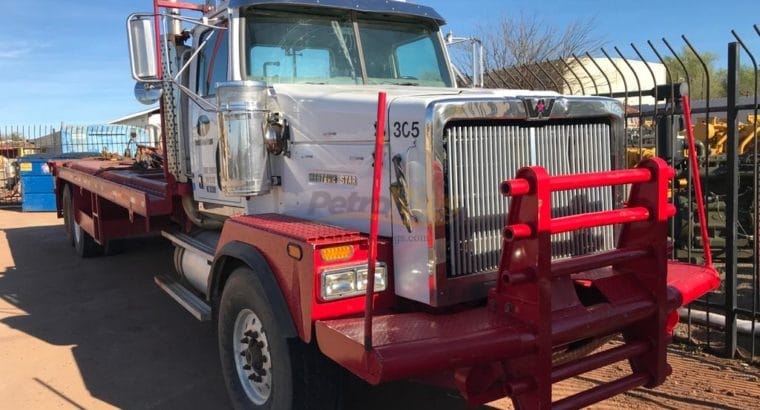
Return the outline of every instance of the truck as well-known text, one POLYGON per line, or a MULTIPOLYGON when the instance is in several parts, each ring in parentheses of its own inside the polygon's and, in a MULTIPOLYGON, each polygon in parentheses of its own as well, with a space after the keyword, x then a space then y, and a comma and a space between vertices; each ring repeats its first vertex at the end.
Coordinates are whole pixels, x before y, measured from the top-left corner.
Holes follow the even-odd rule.
POLYGON ((82 258, 115 252, 121 239, 160 234, 175 245, 174 271, 156 275, 155 282, 198 319, 216 321, 222 372, 233 407, 243 409, 338 408, 350 380, 360 379, 372 385, 409 379, 457 390, 471 406, 509 396, 518 409, 579 408, 639 386, 655 387, 670 373, 666 348, 678 319, 676 309, 720 285, 714 268, 674 262, 668 257, 668 219, 675 211, 667 196, 673 170, 661 159, 648 159, 633 169, 625 169, 624 109, 618 100, 538 91, 458 88, 441 28, 446 21, 432 8, 398 0, 236 0, 195 3, 154 0, 152 12, 131 14, 127 20, 128 43, 137 99, 161 105, 162 135, 160 147, 141 147, 130 157, 117 162, 94 158, 53 162, 57 207, 69 242, 82 258), (629 362, 631 374, 560 400, 552 400, 552 383, 621 361, 629 362), (622 344, 598 350, 607 340, 620 336, 622 344))

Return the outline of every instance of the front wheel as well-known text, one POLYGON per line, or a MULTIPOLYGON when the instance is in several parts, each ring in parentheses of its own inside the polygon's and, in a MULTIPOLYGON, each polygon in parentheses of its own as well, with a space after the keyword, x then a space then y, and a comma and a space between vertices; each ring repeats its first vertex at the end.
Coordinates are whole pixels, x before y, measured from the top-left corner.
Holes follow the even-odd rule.
POLYGON ((299 409, 338 409, 344 372, 334 363, 325 358, 314 346, 305 344, 297 339, 289 339, 285 337, 283 325, 276 320, 269 298, 255 273, 244 266, 233 271, 224 288, 219 306, 218 317, 218 338, 222 372, 231 402, 236 409, 294 410, 299 409))

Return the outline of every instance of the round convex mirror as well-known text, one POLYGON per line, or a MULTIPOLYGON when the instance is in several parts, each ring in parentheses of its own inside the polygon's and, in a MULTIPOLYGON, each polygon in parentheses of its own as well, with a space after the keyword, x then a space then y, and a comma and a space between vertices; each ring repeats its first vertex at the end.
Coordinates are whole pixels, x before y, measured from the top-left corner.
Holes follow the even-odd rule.
POLYGON ((150 105, 154 104, 158 101, 162 94, 162 89, 160 83, 136 82, 134 89, 134 94, 136 99, 141 103, 146 105, 150 105))

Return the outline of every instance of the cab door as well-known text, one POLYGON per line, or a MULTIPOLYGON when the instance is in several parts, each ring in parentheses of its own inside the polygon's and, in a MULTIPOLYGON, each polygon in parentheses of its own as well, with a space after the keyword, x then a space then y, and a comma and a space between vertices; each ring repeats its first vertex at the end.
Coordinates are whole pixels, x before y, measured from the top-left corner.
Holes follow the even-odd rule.
MULTIPOLYGON (((205 110, 196 103, 189 101, 188 118, 191 138, 190 145, 191 164, 193 179, 194 197, 196 201, 244 207, 244 199, 239 197, 229 197, 223 194, 219 186, 219 128, 217 113, 205 110)), ((217 85, 230 80, 229 69, 230 54, 229 49, 229 30, 209 29, 196 36, 196 48, 205 41, 207 42, 199 54, 191 72, 191 89, 199 96, 212 104, 216 105, 216 93, 217 85)))

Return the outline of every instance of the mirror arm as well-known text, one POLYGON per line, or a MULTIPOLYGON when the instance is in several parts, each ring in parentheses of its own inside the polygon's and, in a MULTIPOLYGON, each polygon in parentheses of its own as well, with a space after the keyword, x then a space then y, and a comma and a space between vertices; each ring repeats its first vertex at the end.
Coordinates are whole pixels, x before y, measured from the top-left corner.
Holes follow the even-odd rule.
POLYGON ((185 86, 178 82, 172 81, 183 92, 194 102, 201 108, 206 111, 218 113, 220 111, 219 107, 214 104, 210 103, 194 92, 185 86))
POLYGON ((216 33, 215 31, 214 34, 207 37, 198 47, 191 55, 183 66, 174 77, 174 82, 178 81, 190 65, 205 47, 209 41, 216 33))
MULTIPOLYGON (((133 17, 140 18, 152 18, 156 16, 166 18, 187 22, 195 25, 221 30, 227 30, 227 27, 214 25, 213 23, 209 23, 209 18, 195 18, 165 13, 160 13, 156 14, 152 13, 135 13, 129 16, 131 20, 133 17)), ((223 20, 218 18, 214 18, 213 21, 223 20)))
MULTIPOLYGON (((188 22, 200 26, 221 30, 227 30, 227 27, 223 26, 217 26, 211 23, 208 23, 209 19, 207 18, 195 18, 187 17, 179 15, 166 14, 164 13, 159 15, 164 16, 178 20, 188 22)), ((224 20, 220 18, 215 18, 213 20, 215 21, 224 20)))

